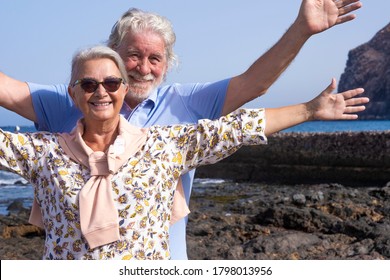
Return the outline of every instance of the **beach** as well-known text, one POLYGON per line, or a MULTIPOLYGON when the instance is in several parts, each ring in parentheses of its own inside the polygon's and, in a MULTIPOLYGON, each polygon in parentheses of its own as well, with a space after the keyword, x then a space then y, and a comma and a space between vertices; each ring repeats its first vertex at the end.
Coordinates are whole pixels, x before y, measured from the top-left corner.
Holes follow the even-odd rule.
MULTIPOLYGON (((197 176, 202 184, 193 189, 187 233, 188 253, 189 259, 334 259, 338 260, 359 259, 390 259, 390 198, 389 161, 390 131, 361 133, 297 134, 276 135, 269 138, 269 145, 262 147, 247 147, 220 163, 197 170, 197 176), (207 180, 212 175, 223 180, 207 180)), ((9 216, 0 216, 0 259, 40 259, 42 254, 44 235, 42 231, 27 223, 29 209, 23 210, 17 203, 9 216)))

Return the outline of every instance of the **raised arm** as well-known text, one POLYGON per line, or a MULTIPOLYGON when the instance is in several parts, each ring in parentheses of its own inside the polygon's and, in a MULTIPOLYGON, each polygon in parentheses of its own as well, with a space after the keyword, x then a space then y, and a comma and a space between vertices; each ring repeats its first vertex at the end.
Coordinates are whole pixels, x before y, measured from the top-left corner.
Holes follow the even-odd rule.
POLYGON ((330 0, 303 0, 297 17, 295 21, 277 43, 270 49, 253 63, 251 67, 243 73, 237 76, 232 78, 228 88, 227 95, 223 110, 224 115, 238 108, 248 102, 264 94, 293 60, 308 39, 313 35, 324 31, 336 25, 344 23, 354 19, 355 15, 350 13, 362 7, 361 1, 355 0, 342 0, 338 1, 330 0))
POLYGON ((357 113, 365 110, 365 103, 369 102, 368 97, 357 97, 365 91, 361 88, 358 88, 335 94, 331 93, 336 89, 336 80, 333 78, 331 84, 319 95, 307 103, 265 110, 266 124, 265 131, 265 135, 268 135, 307 121, 318 120, 353 120, 358 118, 357 113))
POLYGON ((1 106, 22 116, 34 122, 36 121, 36 115, 33 108, 32 101, 29 88, 26 83, 12 78, 0 72, 0 106, 1 106))

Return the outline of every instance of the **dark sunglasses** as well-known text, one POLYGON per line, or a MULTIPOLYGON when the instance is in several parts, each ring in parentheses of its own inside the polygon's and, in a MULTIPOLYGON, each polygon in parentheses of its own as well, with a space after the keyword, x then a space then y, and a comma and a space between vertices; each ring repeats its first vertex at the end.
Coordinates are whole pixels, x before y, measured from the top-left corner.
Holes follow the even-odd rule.
POLYGON ((80 87, 87 93, 92 93, 96 91, 100 84, 102 84, 105 89, 109 92, 114 92, 118 90, 122 82, 123 84, 124 82, 122 78, 107 78, 105 79, 101 82, 96 81, 95 79, 89 78, 84 78, 82 79, 76 80, 73 85, 73 87, 77 85, 78 84, 80 84, 80 87))

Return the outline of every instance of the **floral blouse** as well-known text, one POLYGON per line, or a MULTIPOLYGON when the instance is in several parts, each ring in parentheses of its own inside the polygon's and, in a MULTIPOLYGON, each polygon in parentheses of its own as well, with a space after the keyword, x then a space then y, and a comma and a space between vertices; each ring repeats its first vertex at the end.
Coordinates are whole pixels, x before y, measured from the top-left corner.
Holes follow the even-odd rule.
POLYGON ((78 195, 81 189, 91 176, 88 168, 71 160, 64 152, 58 142, 58 134, 45 132, 27 133, 23 134, 0 131, 0 165, 22 176, 33 185, 36 199, 41 209, 46 233, 44 259, 169 259, 168 230, 174 191, 180 175, 198 166, 214 163, 230 155, 243 145, 266 144, 267 140, 264 134, 265 122, 263 109, 253 110, 240 109, 215 121, 201 120, 195 125, 153 126, 149 128, 146 144, 119 169, 112 179, 112 194, 118 213, 121 240, 91 249, 81 233, 79 216, 78 195))

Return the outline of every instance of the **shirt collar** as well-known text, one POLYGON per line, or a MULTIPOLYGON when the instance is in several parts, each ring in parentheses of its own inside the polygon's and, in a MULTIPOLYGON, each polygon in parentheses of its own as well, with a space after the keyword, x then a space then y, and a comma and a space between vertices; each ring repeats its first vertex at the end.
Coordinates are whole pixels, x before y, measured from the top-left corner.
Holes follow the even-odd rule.
MULTIPOLYGON (((142 105, 143 106, 149 103, 152 108, 156 105, 158 97, 158 89, 154 89, 152 93, 149 95, 150 96, 138 105, 142 105)), ((131 108, 126 102, 124 102, 121 109, 120 114, 126 118, 135 108, 131 108)))

